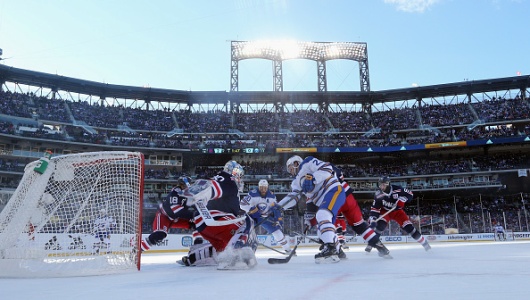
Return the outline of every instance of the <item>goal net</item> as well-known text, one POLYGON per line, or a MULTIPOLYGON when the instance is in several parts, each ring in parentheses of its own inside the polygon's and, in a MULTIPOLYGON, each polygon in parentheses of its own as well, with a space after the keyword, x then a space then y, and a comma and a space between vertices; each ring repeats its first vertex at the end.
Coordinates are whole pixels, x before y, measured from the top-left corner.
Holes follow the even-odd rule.
POLYGON ((140 254, 136 250, 141 239, 141 213, 143 198, 144 157, 140 152, 110 151, 64 155, 29 163, 25 168, 23 177, 16 190, 0 214, 0 277, 22 277, 77 276, 116 273, 131 270, 140 269, 140 254))

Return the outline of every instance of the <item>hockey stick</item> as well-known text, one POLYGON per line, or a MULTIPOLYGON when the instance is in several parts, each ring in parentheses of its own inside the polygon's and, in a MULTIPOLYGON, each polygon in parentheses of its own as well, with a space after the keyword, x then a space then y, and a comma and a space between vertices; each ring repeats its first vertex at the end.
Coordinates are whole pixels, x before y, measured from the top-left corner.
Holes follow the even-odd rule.
MULTIPOLYGON (((315 239, 311 237, 307 236, 304 237, 308 239, 308 240, 321 245, 324 244, 323 241, 315 239)), ((293 232, 294 234, 303 236, 305 234, 298 232, 293 232)))
POLYGON ((268 261, 269 264, 284 264, 289 262, 291 258, 295 255, 295 252, 302 239, 305 239, 305 237, 310 228, 311 227, 306 225, 304 232, 300 239, 299 239, 297 243, 286 258, 269 258, 268 261))
POLYGON ((397 208, 397 201, 396 203, 392 208, 382 215, 380 216, 375 220, 372 222, 377 222, 382 219, 387 215, 393 211, 397 208))
POLYGON ((288 255, 288 253, 287 252, 283 252, 274 248, 269 246, 262 243, 258 243, 258 245, 262 246, 268 249, 284 255, 288 255))

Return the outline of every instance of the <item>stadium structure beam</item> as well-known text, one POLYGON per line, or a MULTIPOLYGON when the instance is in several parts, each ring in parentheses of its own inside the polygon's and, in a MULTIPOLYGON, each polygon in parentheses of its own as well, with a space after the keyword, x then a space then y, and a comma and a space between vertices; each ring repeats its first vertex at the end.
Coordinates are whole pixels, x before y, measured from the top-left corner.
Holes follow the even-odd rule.
POLYGON ((231 82, 230 91, 238 91, 238 66, 239 60, 235 58, 237 57, 234 49, 236 48, 232 47, 231 52, 231 82))
POLYGON ((290 59, 305 59, 312 60, 317 62, 318 76, 318 91, 327 91, 325 66, 325 62, 329 60, 342 59, 351 60, 359 62, 360 82, 360 92, 370 92, 368 65, 367 44, 359 42, 309 42, 287 41, 231 41, 231 57, 232 61, 231 66, 232 70, 231 87, 232 92, 239 91, 238 82, 237 62, 241 60, 257 58, 272 60, 274 64, 274 91, 283 91, 283 81, 282 76, 278 74, 278 66, 281 66, 282 61, 290 59))
POLYGON ((327 90, 327 86, 326 67, 326 62, 324 61, 317 61, 318 90, 320 92, 326 92, 327 90))
POLYGON ((282 65, 282 61, 280 60, 275 60, 273 61, 274 71, 274 90, 275 92, 279 92, 283 91, 283 84, 282 65))

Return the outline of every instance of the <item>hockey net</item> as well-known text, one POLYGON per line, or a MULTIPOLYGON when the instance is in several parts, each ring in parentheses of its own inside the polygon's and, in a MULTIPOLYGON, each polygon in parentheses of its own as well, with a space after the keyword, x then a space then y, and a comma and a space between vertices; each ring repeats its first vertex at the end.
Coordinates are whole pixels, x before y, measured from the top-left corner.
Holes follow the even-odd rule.
POLYGON ((509 229, 505 229, 504 231, 504 235, 500 233, 495 232, 494 235, 495 242, 496 241, 515 241, 515 235, 513 230, 509 229))
POLYGON ((121 151, 108 151, 64 155, 51 158, 45 171, 41 173, 35 171, 41 164, 37 161, 28 164, 25 168, 23 177, 16 190, 0 214, 0 277, 29 277, 78 276, 115 273, 131 270, 140 269, 140 259, 138 243, 141 239, 141 213, 143 198, 144 157, 142 153, 121 151))

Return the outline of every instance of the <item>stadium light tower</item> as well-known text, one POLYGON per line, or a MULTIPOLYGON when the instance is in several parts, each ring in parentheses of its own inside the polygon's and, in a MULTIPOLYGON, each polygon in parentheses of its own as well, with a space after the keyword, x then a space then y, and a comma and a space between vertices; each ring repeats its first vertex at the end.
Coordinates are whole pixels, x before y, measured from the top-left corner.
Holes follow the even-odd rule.
POLYGON ((326 65, 326 61, 330 60, 339 59, 353 60, 359 62, 360 82, 360 91, 365 92, 370 92, 367 45, 368 44, 359 42, 310 42, 288 41, 231 41, 231 91, 238 91, 238 64, 240 60, 255 58, 267 59, 273 61, 274 71, 274 91, 283 91, 282 61, 290 59, 305 59, 312 60, 317 62, 318 85, 318 91, 327 91, 326 65))

